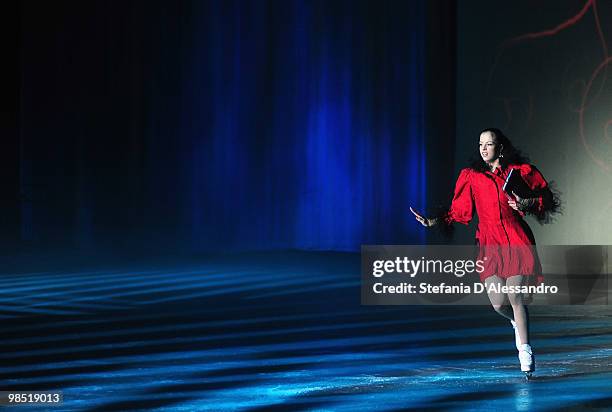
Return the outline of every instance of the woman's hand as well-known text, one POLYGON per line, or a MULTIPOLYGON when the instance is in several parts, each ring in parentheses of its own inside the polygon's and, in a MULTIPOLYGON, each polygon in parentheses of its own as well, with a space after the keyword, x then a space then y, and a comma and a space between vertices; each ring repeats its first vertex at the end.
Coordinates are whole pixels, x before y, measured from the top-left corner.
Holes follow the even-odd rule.
POLYGON ((518 199, 520 199, 513 191, 512 193, 515 197, 515 199, 508 195, 508 205, 513 209, 520 212, 518 204, 518 199))
POLYGON ((508 196, 508 205, 513 209, 520 212, 525 212, 532 208, 536 204, 536 199, 532 198, 521 198, 514 192, 511 193, 515 196, 515 200, 508 196))
POLYGON ((410 207, 410 211, 415 215, 417 221, 419 221, 422 225, 426 227, 430 227, 436 224, 437 223, 437 219, 429 219, 415 211, 412 207, 410 207))

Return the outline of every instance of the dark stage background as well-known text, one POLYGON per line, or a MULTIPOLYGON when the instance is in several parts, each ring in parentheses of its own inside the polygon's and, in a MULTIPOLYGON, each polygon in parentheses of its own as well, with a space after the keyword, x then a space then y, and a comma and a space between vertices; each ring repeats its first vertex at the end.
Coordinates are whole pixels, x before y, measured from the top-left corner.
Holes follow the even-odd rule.
POLYGON ((22 244, 86 250, 155 250, 176 251, 282 249, 358 250, 361 243, 422 243, 426 233, 407 215, 409 204, 422 209, 435 195, 427 187, 453 184, 452 133, 454 128, 453 35, 454 5, 444 2, 269 1, 265 2, 225 1, 25 2, 16 5, 20 17, 19 124, 13 136, 18 145, 18 167, 14 212, 20 219, 12 234, 22 244), (434 157, 444 161, 434 167, 426 147, 435 144, 434 157))
MULTIPOLYGON (((8 2, 4 41, 18 45, 12 76, 3 79, 3 125, 4 129, 2 231, 4 248, 78 249, 82 251, 187 251, 274 249, 356 250, 364 243, 416 243, 445 241, 419 227, 409 214, 408 205, 423 209, 449 202, 455 178, 474 148, 479 129, 500 126, 563 193, 565 214, 553 225, 533 228, 541 244, 609 244, 612 206, 610 127, 609 36, 610 2, 586 0, 495 2, 479 1, 303 1, 158 1, 8 2)), ((457 229, 454 243, 473 243, 473 227, 457 229)))

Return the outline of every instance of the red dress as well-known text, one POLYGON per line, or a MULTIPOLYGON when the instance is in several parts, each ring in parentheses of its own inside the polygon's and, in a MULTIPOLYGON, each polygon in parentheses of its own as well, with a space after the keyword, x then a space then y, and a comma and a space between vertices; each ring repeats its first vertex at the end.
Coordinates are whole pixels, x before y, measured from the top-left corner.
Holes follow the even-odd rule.
POLYGON ((476 244, 480 246, 479 260, 486 256, 485 269, 480 275, 481 281, 494 274, 506 279, 514 275, 529 275, 529 284, 539 285, 543 281, 542 270, 535 246, 535 239, 531 230, 523 218, 525 213, 516 211, 509 206, 507 196, 502 188, 510 169, 518 169, 522 178, 533 192, 537 199, 533 213, 537 214, 545 212, 545 193, 548 189, 548 184, 540 172, 531 164, 510 164, 505 168, 497 167, 494 172, 478 172, 470 168, 462 169, 457 181, 450 210, 444 215, 445 224, 457 222, 467 225, 471 220, 475 209, 479 220, 476 236, 476 244))

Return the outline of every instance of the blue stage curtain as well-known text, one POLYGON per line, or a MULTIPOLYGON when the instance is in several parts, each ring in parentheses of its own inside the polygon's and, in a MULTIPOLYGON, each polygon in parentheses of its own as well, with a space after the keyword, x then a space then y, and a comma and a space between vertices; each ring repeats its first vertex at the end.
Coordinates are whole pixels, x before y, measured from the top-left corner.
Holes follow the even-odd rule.
POLYGON ((198 251, 212 250, 305 249, 352 251, 367 243, 423 243, 425 231, 413 221, 407 206, 424 207, 426 190, 425 137, 425 1, 157 1, 120 2, 61 2, 54 6, 23 4, 22 189, 34 192, 31 203, 24 203, 22 225, 31 239, 67 240, 91 247, 154 247, 198 251))
POLYGON ((424 7, 422 2, 287 1, 267 2, 226 1, 209 3, 195 2, 191 46, 186 54, 181 125, 186 174, 191 184, 183 202, 189 206, 185 224, 190 225, 194 247, 212 248, 295 248, 337 250, 358 250, 363 243, 421 242, 423 231, 417 231, 407 211, 408 204, 423 206, 425 188, 424 123, 424 7))

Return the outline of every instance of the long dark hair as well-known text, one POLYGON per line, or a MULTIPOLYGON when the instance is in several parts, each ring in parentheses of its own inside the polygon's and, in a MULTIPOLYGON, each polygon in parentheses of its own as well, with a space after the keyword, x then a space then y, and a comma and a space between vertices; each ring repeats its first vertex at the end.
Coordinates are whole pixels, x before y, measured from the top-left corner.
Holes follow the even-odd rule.
MULTIPOLYGON (((487 128, 480 131, 479 136, 485 132, 489 132, 495 135, 497 140, 497 144, 503 145, 503 151, 502 149, 503 157, 498 158, 503 169, 505 169, 509 164, 515 164, 530 163, 529 158, 513 145, 509 138, 500 130, 496 128, 487 128)), ((490 170, 489 166, 487 164, 482 158, 480 154, 479 148, 477 148, 474 155, 470 159, 469 167, 478 172, 484 172, 490 170)))

